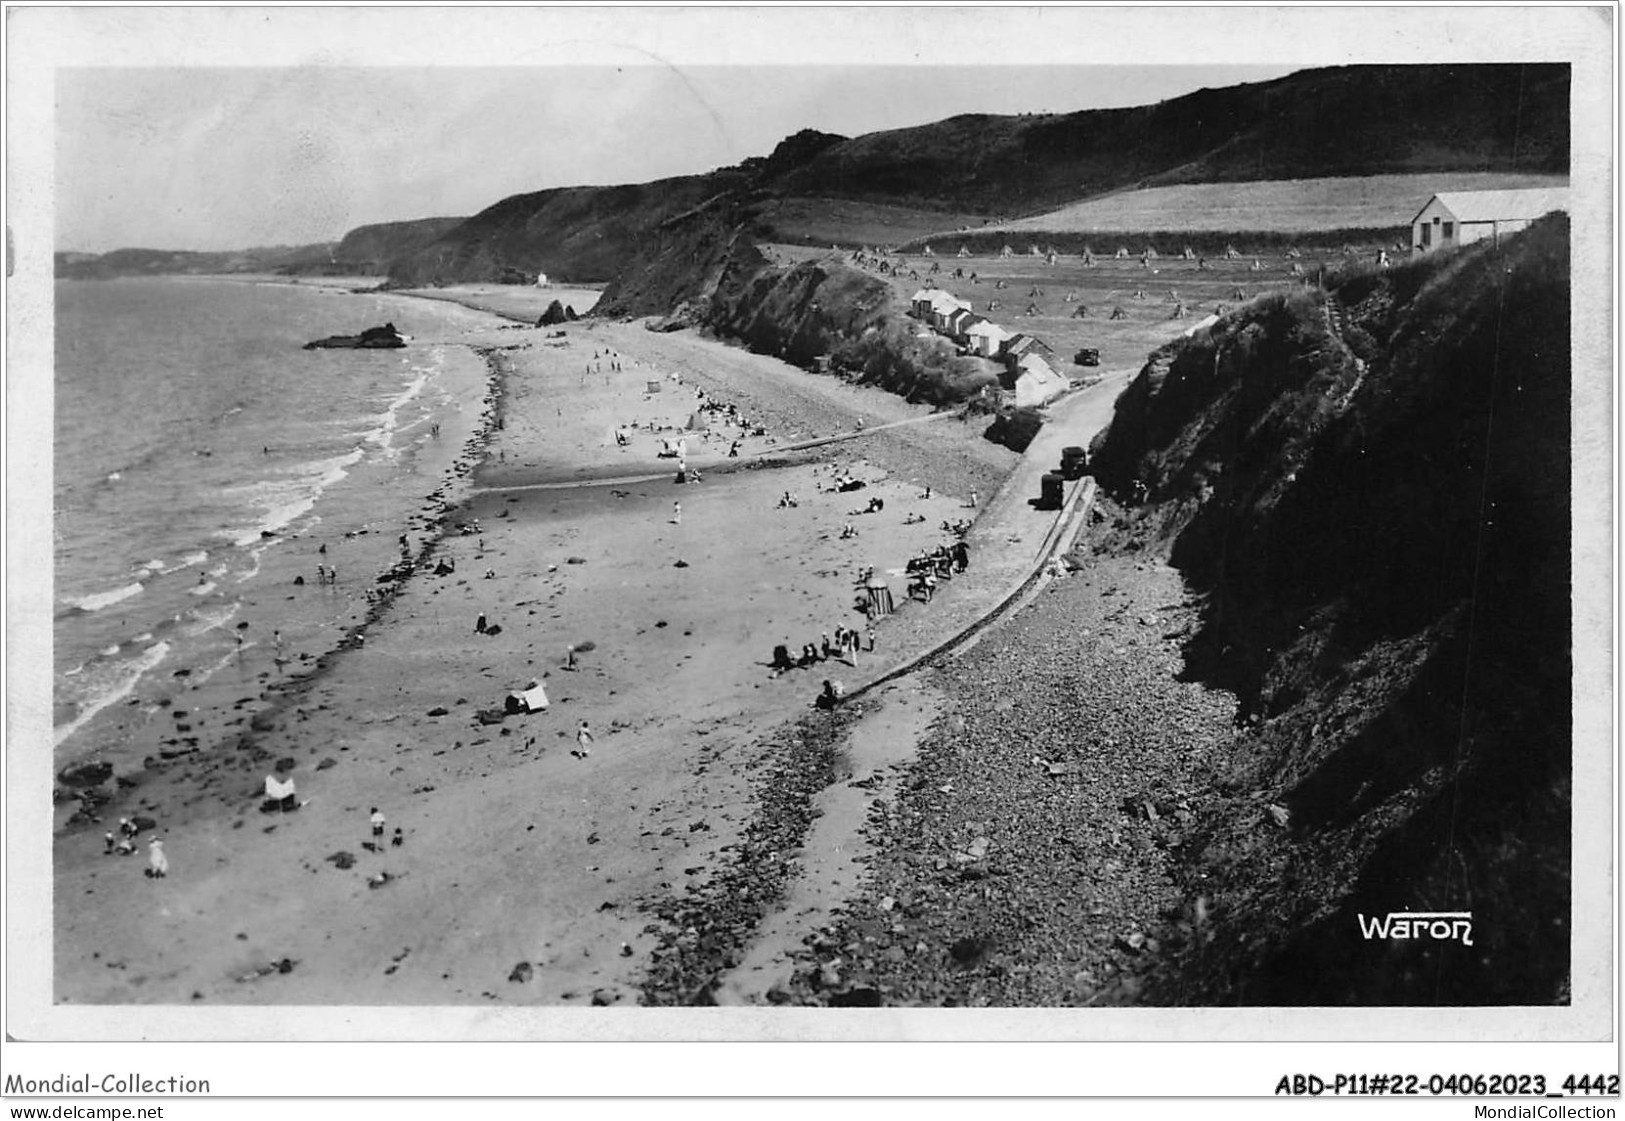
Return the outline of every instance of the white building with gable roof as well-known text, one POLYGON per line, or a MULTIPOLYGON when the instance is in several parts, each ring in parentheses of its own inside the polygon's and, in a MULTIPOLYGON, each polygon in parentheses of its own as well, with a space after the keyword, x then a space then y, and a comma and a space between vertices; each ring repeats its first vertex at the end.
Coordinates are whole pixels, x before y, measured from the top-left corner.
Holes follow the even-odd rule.
POLYGON ((1451 191, 1435 194, 1412 220, 1412 255, 1499 237, 1522 230, 1547 213, 1568 209, 1568 189, 1564 187, 1476 191, 1451 191))

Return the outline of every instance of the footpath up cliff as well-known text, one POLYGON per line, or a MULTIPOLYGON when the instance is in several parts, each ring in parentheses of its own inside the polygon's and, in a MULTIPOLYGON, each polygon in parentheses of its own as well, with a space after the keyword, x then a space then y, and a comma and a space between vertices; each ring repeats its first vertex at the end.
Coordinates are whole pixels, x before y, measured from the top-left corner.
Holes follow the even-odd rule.
POLYGON ((1157 354, 1120 398, 1113 423, 1092 448, 1094 474, 1121 506, 1102 550, 1164 552, 1205 603, 1201 625, 1185 646, 1186 675, 1238 695, 1238 734, 1217 759, 1199 833, 1183 851, 1187 909, 1170 920, 1165 956, 1144 995, 1171 1004, 1542 1003, 1567 1000, 1569 967, 1571 698, 1569 253, 1567 216, 1553 215, 1518 236, 1384 270, 1332 278, 1325 289, 1265 298, 1157 354), (1472 912, 1472 942, 1366 939, 1361 922, 1395 912, 1472 912))

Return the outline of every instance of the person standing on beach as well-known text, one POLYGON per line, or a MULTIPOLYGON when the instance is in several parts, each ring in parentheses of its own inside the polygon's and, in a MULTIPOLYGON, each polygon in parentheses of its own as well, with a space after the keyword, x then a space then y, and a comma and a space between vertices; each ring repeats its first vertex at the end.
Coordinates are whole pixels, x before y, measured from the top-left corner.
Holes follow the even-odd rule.
POLYGON ((372 837, 381 838, 384 834, 386 820, 385 816, 377 806, 371 808, 370 819, 372 837))
POLYGON ((149 865, 148 875, 152 878, 166 878, 169 868, 167 858, 163 850, 163 842, 155 837, 149 841, 149 865))
POLYGON ((672 520, 672 524, 677 525, 681 524, 682 507, 680 501, 674 501, 673 507, 674 513, 672 520))
POLYGON ((590 755, 590 747, 594 739, 589 727, 588 721, 582 720, 578 728, 576 736, 579 746, 572 752, 576 757, 584 759, 590 755))

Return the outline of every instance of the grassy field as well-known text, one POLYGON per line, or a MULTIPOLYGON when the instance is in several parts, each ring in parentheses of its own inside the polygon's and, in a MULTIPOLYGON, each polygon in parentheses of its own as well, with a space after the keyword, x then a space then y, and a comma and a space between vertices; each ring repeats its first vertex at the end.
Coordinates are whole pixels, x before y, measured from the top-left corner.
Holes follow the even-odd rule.
POLYGON ((1144 231, 1260 231, 1292 233, 1344 229, 1383 229, 1406 225, 1434 193, 1447 190, 1479 190, 1565 186, 1567 178, 1540 175, 1456 172, 1423 174, 1182 185, 1121 192, 1076 203, 1045 213, 986 228, 979 233, 1008 232, 1013 236, 1090 232, 1125 234, 1144 231))
POLYGON ((987 216, 912 209, 905 207, 826 198, 784 198, 762 203, 753 208, 754 217, 774 241, 808 244, 824 247, 834 244, 849 246, 899 245, 941 229, 979 228, 987 216))

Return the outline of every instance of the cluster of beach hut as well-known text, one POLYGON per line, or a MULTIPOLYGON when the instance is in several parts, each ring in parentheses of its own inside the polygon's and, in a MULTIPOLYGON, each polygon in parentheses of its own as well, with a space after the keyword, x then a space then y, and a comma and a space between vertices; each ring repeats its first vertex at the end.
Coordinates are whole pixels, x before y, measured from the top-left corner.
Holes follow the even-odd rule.
POLYGON ((1004 386, 1013 390, 1017 407, 1042 405, 1066 390, 1071 382, 1051 366, 1046 356, 1053 357, 1053 350, 1033 336, 1009 331, 974 311, 970 303, 941 289, 924 287, 911 297, 911 309, 916 318, 976 356, 1002 362, 1006 371, 1004 386))

